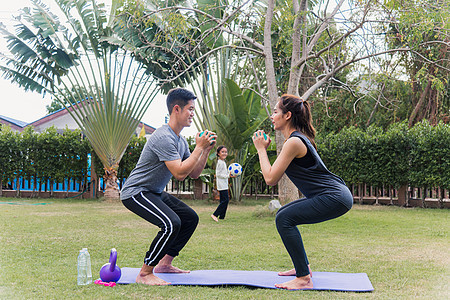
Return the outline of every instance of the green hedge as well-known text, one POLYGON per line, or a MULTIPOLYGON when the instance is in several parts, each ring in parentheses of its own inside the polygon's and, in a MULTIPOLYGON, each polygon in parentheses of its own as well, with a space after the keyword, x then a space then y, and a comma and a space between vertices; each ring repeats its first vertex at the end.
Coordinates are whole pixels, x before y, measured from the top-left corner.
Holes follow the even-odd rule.
POLYGON ((450 188, 450 126, 442 123, 434 126, 425 121, 410 128, 404 123, 395 123, 385 131, 376 127, 370 127, 366 130, 353 127, 344 129, 338 133, 317 137, 318 151, 326 165, 331 171, 344 179, 347 184, 356 184, 365 183, 373 186, 390 185, 398 187, 407 183, 417 187, 441 187, 446 189, 450 188))
POLYGON ((62 134, 58 134, 56 128, 52 127, 48 128, 41 133, 36 133, 32 127, 27 127, 20 133, 12 131, 8 126, 2 125, 0 128, 0 181, 4 184, 15 179, 22 178, 33 179, 36 184, 50 180, 50 182, 61 182, 68 177, 81 182, 86 180, 88 171, 88 155, 91 151, 88 141, 82 138, 81 130, 71 131, 67 129, 62 134))
MULTIPOLYGON (((52 182, 63 182, 64 179, 73 179, 81 182, 87 180, 88 170, 88 155, 92 153, 92 159, 97 173, 100 177, 104 175, 103 166, 91 147, 87 139, 83 139, 81 130, 72 131, 67 129, 60 135, 55 127, 49 127, 41 133, 36 133, 32 127, 26 127, 23 132, 15 132, 8 126, 0 124, 0 184, 6 185, 9 180, 11 183, 14 179, 23 178, 33 178, 35 184, 49 180, 52 182)), ((127 177, 136 164, 146 140, 145 138, 140 138, 133 136, 127 148, 119 165, 118 178, 121 181, 127 177)))
MULTIPOLYGON (((424 121, 409 129, 406 123, 397 123, 385 130, 373 126, 365 130, 354 127, 346 128, 337 133, 317 136, 318 152, 330 171, 340 176, 349 184, 365 183, 374 186, 388 185, 398 187, 408 183, 417 187, 433 187, 450 188, 450 125, 440 123, 434 127, 424 121)), ((59 181, 65 178, 84 179, 87 174, 87 155, 93 152, 86 140, 81 138, 81 132, 66 130, 63 135, 58 134, 55 128, 49 128, 42 133, 35 133, 32 128, 27 128, 21 133, 13 132, 9 127, 3 126, 0 132, 0 180, 4 182, 20 177, 59 181)), ((118 177, 120 181, 127 177, 136 164, 147 139, 133 137, 119 165, 118 177)), ((94 153, 93 160, 98 176, 104 175, 103 167, 94 153)))

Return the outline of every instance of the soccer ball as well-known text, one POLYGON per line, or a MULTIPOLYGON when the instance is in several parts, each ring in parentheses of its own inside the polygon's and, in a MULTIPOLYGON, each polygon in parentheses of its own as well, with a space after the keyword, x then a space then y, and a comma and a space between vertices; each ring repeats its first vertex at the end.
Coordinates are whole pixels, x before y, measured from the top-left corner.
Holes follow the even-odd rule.
POLYGON ((240 176, 242 173, 242 166, 240 164, 236 163, 233 163, 229 165, 228 170, 229 171, 231 175, 236 176, 240 176))

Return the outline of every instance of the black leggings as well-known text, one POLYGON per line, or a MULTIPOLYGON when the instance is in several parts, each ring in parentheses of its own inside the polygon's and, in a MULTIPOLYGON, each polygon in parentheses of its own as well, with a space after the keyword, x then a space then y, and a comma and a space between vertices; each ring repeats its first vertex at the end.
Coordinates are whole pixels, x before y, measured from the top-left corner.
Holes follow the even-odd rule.
POLYGON ((137 215, 151 223, 161 228, 152 242, 144 260, 144 264, 151 266, 156 266, 163 256, 167 254, 173 257, 177 256, 181 250, 186 244, 195 230, 197 226, 199 218, 195 211, 187 205, 175 197, 165 192, 160 194, 149 192, 142 192, 122 201, 125 207, 137 215))
POLYGON ((219 218, 220 219, 224 219, 226 214, 227 208, 229 201, 229 199, 228 190, 221 190, 220 192, 219 190, 220 198, 220 203, 217 208, 213 214, 215 216, 219 218))
POLYGON ((293 201, 285 205, 278 210, 276 217, 276 223, 277 229, 295 267, 297 277, 305 276, 309 274, 308 264, 309 264, 300 233, 296 225, 305 224, 313 224, 336 218, 346 213, 350 209, 332 195, 318 195, 312 198, 305 198, 293 201))

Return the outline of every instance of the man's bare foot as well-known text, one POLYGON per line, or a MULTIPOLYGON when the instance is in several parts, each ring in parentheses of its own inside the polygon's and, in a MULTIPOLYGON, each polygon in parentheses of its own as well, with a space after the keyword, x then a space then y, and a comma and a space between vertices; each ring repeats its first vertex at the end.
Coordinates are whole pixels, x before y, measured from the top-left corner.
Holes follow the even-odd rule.
POLYGON ((169 285, 170 283, 163 280, 159 278, 152 273, 152 274, 143 275, 139 274, 136 279, 136 283, 140 283, 150 285, 169 285))
POLYGON ((218 222, 218 218, 214 215, 212 213, 211 218, 216 222, 218 222))
POLYGON ((158 264, 154 269, 154 273, 190 273, 190 270, 183 270, 178 268, 171 265, 160 265, 158 264))
POLYGON ((297 277, 294 279, 290 281, 283 283, 279 284, 275 284, 275 287, 283 289, 293 290, 306 289, 312 289, 313 287, 313 283, 310 276, 308 275, 301 277, 297 277))
POLYGON ((159 262, 154 268, 153 271, 155 273, 190 273, 190 271, 188 270, 182 270, 172 265, 172 261, 175 258, 169 255, 167 253, 159 262))
MULTIPOLYGON (((277 274, 280 276, 295 276, 296 274, 296 273, 295 269, 292 269, 288 271, 280 272, 277 274)), ((308 268, 310 273, 310 277, 312 277, 312 271, 310 267, 310 265, 308 265, 308 268)))
POLYGON ((159 278, 153 274, 154 267, 150 266, 144 265, 141 269, 136 279, 136 283, 140 283, 148 285, 169 285, 170 283, 163 280, 159 278))

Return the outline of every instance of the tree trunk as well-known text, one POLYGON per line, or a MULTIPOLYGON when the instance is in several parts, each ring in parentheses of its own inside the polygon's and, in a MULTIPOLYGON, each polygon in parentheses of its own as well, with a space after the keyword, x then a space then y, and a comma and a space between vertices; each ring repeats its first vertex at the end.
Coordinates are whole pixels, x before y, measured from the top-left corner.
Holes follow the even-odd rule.
POLYGON ((194 199, 203 199, 203 195, 202 182, 200 179, 194 179, 193 182, 193 193, 194 199))
POLYGON ((38 185, 39 185, 38 188, 38 195, 39 199, 41 197, 42 185, 42 178, 39 178, 38 185))
POLYGON ((290 181, 288 177, 284 174, 281 179, 278 186, 279 192, 279 200, 282 205, 284 205, 294 200, 300 199, 299 198, 299 193, 297 187, 290 181))
POLYGON ((89 186, 90 192, 90 198, 94 199, 97 197, 98 179, 97 172, 96 174, 95 170, 94 162, 91 156, 91 173, 90 182, 87 184, 91 185, 89 186))
POLYGON ((428 117, 427 118, 430 122, 430 124, 435 125, 438 123, 437 113, 438 109, 438 94, 436 90, 435 89, 431 89, 430 94, 428 98, 429 100, 427 108, 428 113, 428 117))
POLYGON ((54 196, 54 180, 52 179, 51 178, 49 182, 50 186, 50 198, 53 198, 54 196))
POLYGON ((393 186, 390 186, 389 194, 390 196, 390 201, 389 205, 391 205, 392 207, 393 203, 393 188, 394 190, 393 186))
POLYGON ((275 74, 273 57, 271 37, 272 32, 271 29, 275 4, 275 0, 269 0, 268 5, 265 22, 264 29, 264 53, 265 57, 266 77, 267 84, 268 90, 268 94, 271 107, 273 108, 277 102, 278 94, 276 78, 275 74))
POLYGON ((398 193, 397 197, 398 197, 397 205, 403 207, 407 206, 408 200, 408 187, 407 185, 403 185, 398 189, 398 193))
POLYGON ((379 193, 378 187, 375 187, 375 192, 376 198, 375 205, 377 205, 378 207, 379 203, 379 196, 378 191, 379 193))
MULTIPOLYGON (((273 19, 273 13, 275 5, 275 0, 269 0, 266 16, 264 30, 264 49, 266 72, 266 77, 268 89, 268 93, 270 104, 272 108, 276 105, 278 98, 278 92, 276 79, 275 75, 271 39, 271 27, 273 19)), ((284 174, 278 185, 279 201, 284 204, 289 202, 298 198, 297 188, 293 184, 284 174)), ((279 153, 284 141, 281 133, 277 131, 275 141, 277 148, 277 153, 279 153)))
POLYGON ((37 175, 36 173, 33 179, 34 185, 33 184, 33 189, 32 193, 31 198, 35 198, 36 196, 37 185, 38 179, 37 180, 37 175))
POLYGON ((16 197, 19 198, 20 196, 21 183, 21 179, 20 178, 22 177, 17 177, 16 182, 17 182, 16 185, 16 197))
POLYGON ((359 204, 362 205, 364 200, 363 195, 364 195, 363 184, 360 183, 358 186, 359 188, 359 204))
POLYGON ((409 127, 411 127, 414 125, 416 117, 418 114, 422 106, 427 94, 428 94, 431 87, 432 82, 431 79, 429 79, 427 85, 414 109, 410 116, 409 121, 409 127))
POLYGON ((115 201, 120 200, 119 188, 117 182, 117 171, 113 169, 108 170, 106 168, 104 177, 105 183, 105 192, 104 194, 105 200, 114 202, 115 201))
POLYGON ((305 59, 307 57, 306 28, 306 14, 308 2, 307 0, 301 0, 300 4, 295 0, 293 4, 294 12, 296 15, 294 22, 293 29, 294 30, 292 38, 293 42, 292 56, 291 61, 291 70, 289 76, 288 88, 287 93, 295 95, 299 95, 298 89, 301 77, 301 74, 305 64, 303 64, 299 67, 298 65, 301 58, 305 59))
POLYGON ((422 208, 426 208, 426 201, 427 187, 423 187, 422 192, 421 199, 422 197, 421 206, 422 208))
POLYGON ((70 183, 70 177, 67 181, 66 193, 65 197, 68 198, 69 197, 70 183))
POLYGON ((384 82, 379 93, 376 104, 375 105, 366 123, 366 127, 370 127, 369 126, 381 101, 382 96, 385 89, 385 84, 384 82))

